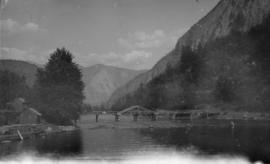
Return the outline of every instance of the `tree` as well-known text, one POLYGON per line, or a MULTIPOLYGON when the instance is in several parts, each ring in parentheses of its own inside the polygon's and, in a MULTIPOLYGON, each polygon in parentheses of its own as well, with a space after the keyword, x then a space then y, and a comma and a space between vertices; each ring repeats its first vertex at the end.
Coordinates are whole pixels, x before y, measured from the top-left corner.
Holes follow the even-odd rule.
POLYGON ((270 50, 270 14, 269 14, 262 24, 257 26, 256 26, 250 30, 249 35, 254 41, 255 48, 255 52, 252 54, 251 58, 256 65, 258 71, 263 78, 264 79, 265 79, 267 84, 269 84, 270 82, 270 54, 269 56, 270 50))
POLYGON ((216 83, 216 87, 214 91, 215 95, 218 101, 219 100, 220 100, 224 102, 231 102, 236 99, 236 95, 235 91, 237 88, 237 81, 232 79, 230 79, 226 77, 221 75, 218 79, 216 83))
POLYGON ((0 109, 1 109, 5 108, 6 104, 11 101, 15 99, 17 97, 21 97, 28 98, 29 96, 30 88, 26 85, 25 78, 9 71, 5 70, 6 71, 0 71, 0 109))
POLYGON ((81 112, 81 108, 83 97, 83 89, 84 85, 81 79, 82 75, 80 70, 77 65, 73 61, 73 57, 71 53, 67 50, 65 48, 61 48, 52 53, 49 60, 44 69, 39 69, 37 73, 37 81, 35 87, 37 91, 38 100, 39 100, 36 104, 41 111, 49 122, 59 124, 67 124, 77 120, 81 112))
POLYGON ((206 52, 204 50, 200 44, 196 50, 192 50, 191 47, 187 46, 183 46, 182 49, 181 59, 177 67, 178 71, 181 75, 180 82, 180 84, 183 90, 182 91, 182 96, 183 100, 182 101, 183 103, 181 104, 182 108, 190 109, 195 107, 197 101, 196 96, 196 90, 197 90, 199 86, 198 86, 201 81, 201 79, 203 76, 205 67, 204 58, 206 52))
MULTIPOLYGON (((202 73, 203 65, 203 56, 202 58, 203 53, 199 53, 195 51, 194 51, 189 47, 185 47, 185 45, 182 49, 182 54, 181 58, 180 67, 179 68, 181 73, 184 74, 185 79, 189 82, 191 83, 195 83, 195 84, 199 82, 199 79, 202 73)), ((200 47, 200 52, 202 51, 200 47)))

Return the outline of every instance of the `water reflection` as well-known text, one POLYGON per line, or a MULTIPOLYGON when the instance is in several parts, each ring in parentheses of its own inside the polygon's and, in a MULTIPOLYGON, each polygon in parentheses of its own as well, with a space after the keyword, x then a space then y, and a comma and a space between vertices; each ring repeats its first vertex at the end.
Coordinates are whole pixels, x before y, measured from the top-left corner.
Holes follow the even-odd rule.
POLYGON ((146 144, 151 145, 151 138, 149 137, 144 137, 139 133, 135 130, 127 130, 99 129, 95 129, 97 130, 84 131, 83 140, 83 147, 84 153, 94 158, 107 157, 117 157, 121 158, 122 157, 127 153, 133 150, 137 150, 141 147, 146 144))
POLYGON ((36 144, 35 148, 39 154, 50 154, 60 156, 74 156, 82 154, 82 139, 81 132, 79 129, 78 131, 70 133, 57 134, 53 134, 46 137, 38 142, 38 144, 36 144))
POLYGON ((269 122, 251 122, 238 121, 233 131, 230 126, 216 126, 200 126, 192 127, 187 130, 187 128, 169 129, 157 129, 150 132, 146 130, 141 131, 143 135, 151 136, 152 138, 165 145, 169 145, 176 146, 179 151, 186 147, 194 147, 198 150, 199 154, 206 155, 226 154, 231 155, 239 155, 248 157, 252 161, 262 160, 270 163, 270 126, 269 122))
POLYGON ((31 140, 26 140, 22 142, 17 142, 0 144, 0 154, 2 158, 8 155, 17 155, 26 152, 34 152, 41 156, 47 155, 58 158, 65 157, 88 157, 92 159, 123 159, 128 156, 136 154, 137 155, 143 155, 150 152, 162 152, 166 151, 179 152, 186 152, 199 155, 215 155, 219 154, 242 155, 248 157, 251 161, 261 160, 266 162, 270 162, 270 126, 269 122, 237 122, 233 132, 229 124, 220 123, 215 121, 199 126, 192 126, 184 128, 164 129, 89 129, 85 128, 73 133, 62 133, 50 135, 44 138, 38 138, 31 140))
POLYGON ((44 155, 56 158, 64 156, 74 156, 82 154, 82 148, 81 131, 74 131, 76 132, 68 133, 64 133, 52 134, 48 135, 45 137, 40 137, 23 141, 14 142, 6 143, 1 143, 0 146, 0 155, 2 158, 8 156, 19 155, 23 153, 27 153, 39 155, 44 155))

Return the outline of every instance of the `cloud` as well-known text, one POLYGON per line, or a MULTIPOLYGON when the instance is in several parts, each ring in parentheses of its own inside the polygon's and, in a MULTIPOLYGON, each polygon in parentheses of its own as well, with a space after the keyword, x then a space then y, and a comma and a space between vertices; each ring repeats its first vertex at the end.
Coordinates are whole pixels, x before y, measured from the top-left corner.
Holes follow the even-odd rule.
MULTIPOLYGON (((186 28, 183 28, 170 32, 165 33, 163 30, 156 30, 150 33, 140 32, 136 32, 128 34, 126 38, 120 38, 116 41, 120 44, 128 49, 123 49, 119 52, 115 51, 104 53, 86 53, 84 54, 80 51, 76 52, 72 51, 72 54, 74 54, 75 62, 83 66, 88 66, 96 64, 103 64, 126 68, 135 69, 150 69, 156 62, 170 51, 175 45, 180 36, 184 34, 187 30, 186 28)), ((4 45, 7 47, 1 48, 0 58, 11 59, 24 60, 31 61, 36 63, 43 64, 47 62, 49 56, 53 50, 47 51, 36 50, 35 46, 27 46, 33 48, 24 50, 15 48, 7 48, 10 47, 14 47, 14 45, 4 45)), ((37 31, 41 28, 33 23, 27 23, 22 26, 21 30, 37 31)), ((6 26, 11 30, 16 31, 18 27, 17 26, 18 23, 10 19, 11 20, 6 20, 6 26)), ((78 44, 83 44, 83 42, 78 42, 78 44)))
POLYGON ((152 52, 134 50, 126 53, 120 53, 110 52, 102 54, 92 53, 86 55, 82 55, 78 53, 74 53, 75 59, 76 62, 84 66, 88 66, 96 64, 102 64, 115 66, 133 69, 147 69, 151 67, 151 65, 149 65, 149 59, 151 62, 152 52))
POLYGON ((0 0, 0 9, 4 9, 8 2, 8 0, 0 0))
POLYGON ((165 33, 161 30, 155 30, 152 34, 148 34, 144 32, 135 32, 134 35, 135 39, 139 41, 151 41, 156 39, 161 38, 165 36, 165 33))
POLYGON ((135 50, 131 52, 124 55, 123 56, 122 58, 124 62, 132 62, 134 61, 147 59, 152 56, 152 53, 144 51, 137 51, 135 50))
POLYGON ((0 59, 8 59, 19 60, 28 61, 39 64, 43 64, 47 62, 50 53, 48 52, 50 51, 40 52, 38 53, 32 49, 28 50, 24 50, 16 48, 2 47, 0 47, 0 59))
POLYGON ((164 31, 160 30, 156 30, 148 34, 149 33, 138 31, 137 32, 130 34, 128 34, 127 38, 120 38, 117 40, 118 44, 126 48, 133 49, 138 48, 142 49, 149 48, 154 48, 159 47, 163 44, 164 38, 166 38, 164 31))
POLYGON ((29 22, 25 24, 21 24, 18 22, 11 19, 8 19, 4 20, 0 20, 0 25, 3 33, 11 33, 11 34, 23 32, 40 32, 45 30, 43 29, 41 29, 38 24, 31 22, 29 22))
POLYGON ((128 40, 123 38, 119 38, 118 37, 117 42, 120 46, 130 49, 133 48, 133 45, 130 40, 128 40))
MULTIPOLYGON (((128 33, 126 37, 118 38, 117 41, 118 45, 125 48, 129 50, 129 52, 125 54, 110 54, 105 58, 108 60, 110 56, 114 59, 118 59, 113 63, 117 63, 122 66, 129 66, 134 69, 149 69, 161 58, 174 48, 178 39, 189 29, 187 28, 180 28, 180 29, 166 33, 162 30, 155 30, 149 33, 143 32, 138 31, 133 33, 128 33)), ((110 63, 111 62, 104 62, 104 64, 110 63)))
POLYGON ((30 22, 28 23, 23 26, 22 25, 22 29, 27 31, 27 30, 31 31, 36 32, 40 30, 39 25, 32 22, 30 22))
POLYGON ((128 49, 143 49, 156 48, 160 48, 163 46, 167 46, 171 47, 175 45, 176 41, 187 31, 187 28, 180 28, 178 30, 166 33, 162 30, 154 30, 152 33, 140 32, 129 33, 126 38, 119 38, 118 37, 117 42, 119 45, 128 49))

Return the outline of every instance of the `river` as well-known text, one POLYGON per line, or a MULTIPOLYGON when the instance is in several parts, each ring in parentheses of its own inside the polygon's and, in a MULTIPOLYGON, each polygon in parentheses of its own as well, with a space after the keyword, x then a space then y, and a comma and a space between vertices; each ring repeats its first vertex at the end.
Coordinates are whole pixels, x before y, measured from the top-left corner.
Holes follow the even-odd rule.
POLYGON ((211 125, 205 126, 197 126, 181 128, 155 128, 133 129, 117 129, 101 128, 93 129, 83 128, 74 132, 51 134, 45 137, 39 137, 34 139, 0 144, 0 154, 1 158, 12 156, 17 156, 24 153, 34 154, 37 156, 48 156, 54 158, 74 157, 79 158, 87 157, 91 159, 123 159, 130 156, 142 156, 148 153, 159 152, 165 152, 186 153, 193 154, 197 156, 203 156, 210 157, 216 155, 228 155, 245 157, 251 161, 258 161, 270 162, 270 126, 269 122, 257 121, 242 121, 236 123, 233 130, 230 125, 226 126, 219 126, 218 122, 215 126, 211 125))

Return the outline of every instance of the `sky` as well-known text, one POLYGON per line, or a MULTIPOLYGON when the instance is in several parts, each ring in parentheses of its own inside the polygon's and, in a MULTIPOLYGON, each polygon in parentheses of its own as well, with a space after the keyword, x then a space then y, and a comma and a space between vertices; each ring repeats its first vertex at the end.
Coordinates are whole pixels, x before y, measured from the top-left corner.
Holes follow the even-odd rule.
POLYGON ((152 68, 154 64, 174 48, 177 40, 195 23, 204 16, 217 4, 219 0, 0 0, 1 4, 0 19, 0 58, 22 60, 38 64, 46 64, 51 53, 58 48, 65 47, 73 54, 75 62, 85 67, 97 64, 103 64, 126 68, 139 70, 152 68))

